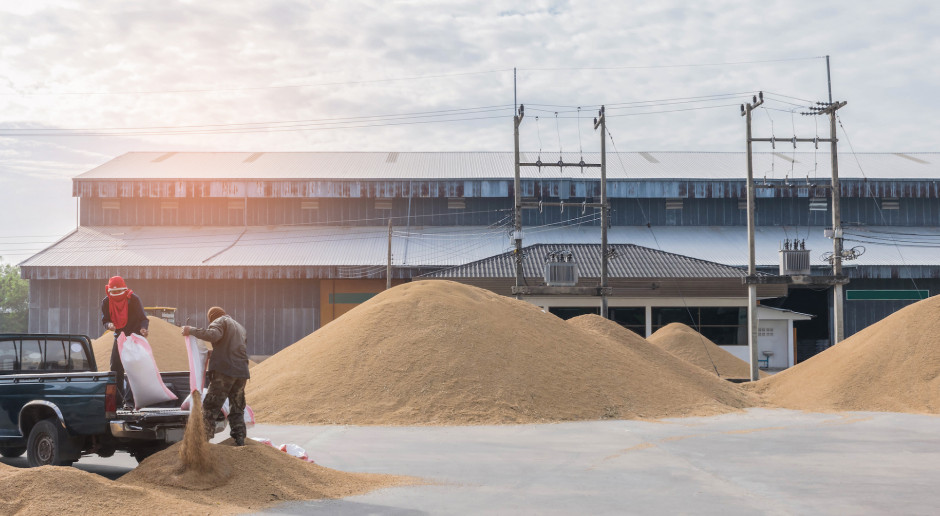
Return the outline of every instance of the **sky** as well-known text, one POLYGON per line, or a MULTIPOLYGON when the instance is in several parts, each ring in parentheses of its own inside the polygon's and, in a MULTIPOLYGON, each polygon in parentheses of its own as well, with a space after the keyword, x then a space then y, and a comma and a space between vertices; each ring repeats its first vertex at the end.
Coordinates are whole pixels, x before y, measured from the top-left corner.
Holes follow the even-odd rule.
POLYGON ((233 0, 220 1, 0 0, 0 231, 0 260, 15 265, 75 228, 77 203, 71 194, 71 178, 130 151, 512 151, 514 103, 526 105, 520 138, 523 151, 599 151, 600 140, 591 122, 601 104, 607 109, 608 151, 743 151, 745 126, 738 106, 762 90, 767 100, 754 114, 754 136, 828 136, 826 121, 798 114, 814 101, 829 101, 828 57, 832 99, 849 102, 840 112, 840 152, 940 152, 940 105, 933 95, 940 90, 940 5, 926 1, 644 1, 344 1, 233 0))

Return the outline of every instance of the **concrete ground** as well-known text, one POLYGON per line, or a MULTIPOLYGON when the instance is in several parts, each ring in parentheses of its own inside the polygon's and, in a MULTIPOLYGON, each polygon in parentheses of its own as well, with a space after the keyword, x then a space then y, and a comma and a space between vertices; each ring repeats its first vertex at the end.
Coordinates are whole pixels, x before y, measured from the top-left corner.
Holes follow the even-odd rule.
MULTIPOLYGON (((938 514, 940 503, 940 417, 890 413, 817 414, 775 409, 752 409, 745 412, 707 418, 686 418, 657 421, 600 421, 537 425, 449 427, 255 426, 248 435, 267 438, 277 443, 293 442, 305 448, 318 464, 340 470, 411 475, 424 478, 431 484, 392 488, 338 500, 291 502, 266 510, 265 514, 395 515, 444 514, 724 514, 938 514)), ((133 467, 133 459, 120 453, 111 459, 85 458, 75 466, 114 478, 133 467)), ((20 465, 22 459, 2 459, 7 464, 20 465)))

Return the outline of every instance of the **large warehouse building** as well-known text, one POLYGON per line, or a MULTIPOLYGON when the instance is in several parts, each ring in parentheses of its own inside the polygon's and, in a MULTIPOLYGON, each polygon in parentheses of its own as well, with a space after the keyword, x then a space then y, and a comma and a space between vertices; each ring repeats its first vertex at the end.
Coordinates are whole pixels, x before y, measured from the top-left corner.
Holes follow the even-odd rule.
MULTIPOLYGON (((513 152, 419 153, 263 153, 127 153, 73 179, 73 193, 79 203, 79 228, 19 265, 30 283, 30 331, 100 334, 98 307, 108 277, 121 274, 146 305, 177 307, 177 323, 204 324, 206 306, 223 305, 249 329, 250 354, 270 356, 384 289, 390 256, 393 282, 445 277, 504 289, 500 268, 472 267, 510 252, 513 208, 513 152)), ((747 258, 744 153, 633 152, 608 154, 606 159, 611 218, 608 241, 622 247, 610 281, 629 286, 613 292, 611 316, 641 334, 673 321, 719 327, 713 340, 727 346, 740 346, 747 291, 740 281, 747 258)), ((940 288, 940 194, 940 154, 841 154, 840 195, 846 248, 854 248, 857 259, 843 263, 850 282, 845 288, 846 337, 940 288)), ((757 189, 757 262, 764 273, 777 274, 781 245, 798 240, 811 252, 813 274, 827 274, 832 243, 825 231, 831 224, 829 155, 755 153, 757 189)), ((524 243, 534 264, 526 281, 541 282, 538 262, 554 251, 573 251, 587 267, 600 240, 599 213, 583 204, 599 200, 599 170, 546 167, 524 170, 521 186, 524 199, 565 205, 523 210, 524 243)), ((815 316, 796 323, 798 347, 793 359, 803 359, 830 343, 832 289, 767 284, 758 291, 764 305, 815 316)), ((598 310, 598 298, 531 299, 565 317, 598 310)), ((580 284, 597 284, 597 276, 585 271, 580 284)), ((600 156, 584 154, 584 161, 600 162, 600 156)))

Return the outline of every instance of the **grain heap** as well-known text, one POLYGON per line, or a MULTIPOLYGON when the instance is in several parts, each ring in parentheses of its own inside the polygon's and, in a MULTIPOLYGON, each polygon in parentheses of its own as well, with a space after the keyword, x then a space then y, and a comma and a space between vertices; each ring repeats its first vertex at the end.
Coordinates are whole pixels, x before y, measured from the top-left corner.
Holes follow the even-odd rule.
POLYGON ((725 413, 747 405, 742 394, 727 390, 723 382, 696 388, 681 376, 657 370, 661 364, 625 348, 622 344, 571 325, 529 303, 454 282, 433 280, 409 283, 389 289, 256 366, 248 386, 248 401, 261 421, 286 424, 376 424, 387 425, 524 423, 611 418, 650 418, 725 413))
MULTIPOLYGON (((688 403, 694 402, 694 397, 705 398, 718 398, 730 406, 740 407, 753 405, 757 400, 742 392, 732 384, 716 378, 713 372, 705 371, 667 351, 613 321, 592 314, 576 317, 567 321, 570 324, 621 343, 634 356, 631 361, 636 367, 625 374, 637 375, 644 384, 657 391, 668 388, 658 384, 680 385, 682 392, 672 396, 686 396, 688 403)), ((728 354, 732 359, 737 360, 733 355, 728 354)))
POLYGON ((3 465, 0 470, 0 514, 35 515, 64 514, 126 514, 131 513, 206 514, 209 508, 144 488, 121 485, 98 475, 70 467, 43 466, 38 468, 20 469, 3 465))
POLYGON ((230 438, 222 443, 210 446, 213 460, 223 461, 231 472, 223 482, 205 482, 198 475, 174 476, 174 472, 184 470, 179 451, 180 442, 147 458, 137 468, 121 477, 115 485, 150 489, 154 493, 170 496, 183 502, 201 506, 204 515, 207 511, 226 513, 256 511, 284 501, 347 497, 365 493, 376 489, 418 483, 418 478, 366 473, 351 473, 334 470, 298 459, 267 445, 248 439, 245 446, 236 447, 230 438), (180 482, 185 479, 192 483, 180 482))
MULTIPOLYGON (((188 353, 181 332, 181 328, 159 318, 148 315, 149 322, 149 332, 146 338, 152 349, 159 371, 189 371, 188 353)), ((107 331, 100 337, 91 341, 97 366, 99 371, 110 371, 110 359, 114 341, 113 332, 107 331)), ((256 366, 255 362, 249 360, 249 367, 256 366)), ((207 348, 211 349, 211 343, 206 343, 207 348)))
MULTIPOLYGON (((727 379, 750 379, 750 365, 717 345, 709 339, 687 325, 680 323, 671 323, 651 334, 647 341, 662 348, 676 356, 701 368, 711 374, 727 379)), ((761 378, 767 374, 760 372, 761 378)))
POLYGON ((940 296, 935 296, 906 307, 838 344, 794 367, 755 383, 752 388, 763 394, 770 403, 787 408, 817 411, 880 411, 926 413, 940 413, 940 302, 940 296))

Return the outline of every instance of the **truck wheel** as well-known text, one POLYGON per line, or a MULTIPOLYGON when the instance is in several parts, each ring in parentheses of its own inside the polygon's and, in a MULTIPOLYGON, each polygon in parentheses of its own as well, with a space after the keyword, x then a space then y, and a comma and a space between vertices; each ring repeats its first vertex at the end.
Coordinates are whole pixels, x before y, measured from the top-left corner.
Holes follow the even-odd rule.
POLYGON ((63 459, 63 444, 67 440, 59 428, 57 419, 51 418, 37 422, 30 431, 27 443, 27 462, 30 467, 36 467, 45 465, 64 466, 70 466, 75 460, 63 459))
POLYGON ((8 447, 4 448, 0 448, 0 456, 8 458, 14 458, 22 456, 26 451, 26 447, 8 447))
POLYGON ((169 445, 152 445, 150 446, 146 446, 140 447, 130 450, 130 454, 137 460, 138 464, 143 462, 148 457, 167 448, 169 445))

